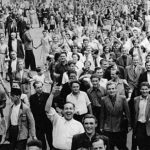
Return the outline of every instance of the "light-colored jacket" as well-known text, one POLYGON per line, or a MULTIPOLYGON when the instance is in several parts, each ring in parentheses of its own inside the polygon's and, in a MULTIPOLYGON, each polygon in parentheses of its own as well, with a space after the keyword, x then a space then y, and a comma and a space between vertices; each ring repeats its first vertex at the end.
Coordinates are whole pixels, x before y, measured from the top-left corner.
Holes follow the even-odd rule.
MULTIPOLYGON (((35 127, 35 122, 32 114, 29 107, 25 104, 22 101, 21 104, 18 117, 18 129, 19 127, 18 139, 17 137, 18 141, 21 140, 28 139, 29 136, 34 137, 36 136, 35 127)), ((10 140, 9 139, 9 128, 11 124, 11 116, 13 105, 12 105, 10 109, 9 115, 8 118, 8 122, 6 135, 6 139, 10 140)))

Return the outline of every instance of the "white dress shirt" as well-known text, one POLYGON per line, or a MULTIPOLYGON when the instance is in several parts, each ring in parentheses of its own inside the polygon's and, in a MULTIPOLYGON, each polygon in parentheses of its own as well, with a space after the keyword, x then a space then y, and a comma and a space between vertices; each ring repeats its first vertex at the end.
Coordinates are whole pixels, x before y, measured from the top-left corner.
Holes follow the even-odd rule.
POLYGON ((12 40, 12 50, 17 52, 17 39, 13 39, 15 40, 12 40))
POLYGON ((73 95, 72 93, 67 96, 66 101, 69 102, 73 103, 75 106, 75 111, 80 113, 78 114, 81 115, 82 115, 87 113, 88 111, 87 105, 88 107, 89 103, 90 105, 91 103, 86 93, 82 91, 79 91, 81 92, 77 95, 73 95))
POLYGON ((21 103, 17 105, 13 105, 13 106, 11 114, 11 125, 15 126, 18 125, 18 117, 21 104, 21 103))
POLYGON ((103 78, 101 78, 99 83, 101 87, 104 87, 102 88, 106 89, 106 87, 108 80, 103 78))
POLYGON ((150 83, 150 73, 148 71, 147 73, 147 78, 149 85, 150 83))
POLYGON ((17 59, 13 60, 12 60, 11 64, 12 72, 15 72, 16 70, 17 63, 17 59))
POLYGON ((57 113, 54 108, 51 107, 51 108, 48 114, 47 113, 48 118, 52 121, 53 127, 53 146, 58 149, 69 150, 71 149, 72 141, 72 139, 75 134, 79 134, 84 132, 84 129, 81 123, 73 119, 72 119, 69 121, 68 121, 63 117, 57 114, 57 113))
POLYGON ((147 104, 147 98, 145 99, 144 100, 141 96, 139 104, 139 112, 138 121, 142 123, 145 123, 146 121, 145 113, 147 104))

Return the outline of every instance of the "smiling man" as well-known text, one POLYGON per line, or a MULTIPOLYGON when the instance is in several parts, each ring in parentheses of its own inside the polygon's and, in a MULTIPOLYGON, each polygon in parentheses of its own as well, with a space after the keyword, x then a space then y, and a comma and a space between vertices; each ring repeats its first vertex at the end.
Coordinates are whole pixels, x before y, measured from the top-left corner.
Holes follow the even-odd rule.
POLYGON ((55 109, 51 107, 54 95, 57 91, 57 86, 54 86, 52 91, 48 99, 45 109, 47 113, 48 118, 51 120, 53 127, 53 150, 71 150, 72 138, 75 134, 79 134, 84 132, 84 129, 81 123, 73 119, 73 116, 75 112, 75 107, 73 103, 69 102, 68 102, 64 105, 63 112, 63 117, 58 114, 55 110, 55 109))
POLYGON ((95 116, 91 114, 88 114, 84 116, 83 120, 83 124, 85 131, 84 133, 78 134, 73 136, 72 145, 72 146, 71 150, 76 150, 81 148, 86 149, 88 149, 92 147, 92 143, 96 136, 98 136, 98 132, 97 134, 96 131, 95 132, 97 125, 97 120, 95 116))

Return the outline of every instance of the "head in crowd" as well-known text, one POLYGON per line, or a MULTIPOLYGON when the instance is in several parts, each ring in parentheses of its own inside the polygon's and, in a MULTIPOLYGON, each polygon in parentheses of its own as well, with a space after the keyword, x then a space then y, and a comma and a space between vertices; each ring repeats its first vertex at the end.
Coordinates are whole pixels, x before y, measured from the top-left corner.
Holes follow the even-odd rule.
POLYGON ((83 119, 82 121, 86 134, 90 135, 88 136, 93 136, 95 133, 97 125, 97 120, 95 116, 91 114, 86 114, 83 119))
POLYGON ((33 86, 35 90, 36 93, 40 95, 43 91, 43 83, 39 81, 35 81, 33 84, 33 86))
POLYGON ((42 142, 38 140, 32 140, 28 142, 27 145, 27 150, 42 150, 42 142))
POLYGON ((149 94, 150 89, 149 91, 150 86, 148 82, 142 82, 140 86, 140 90, 142 97, 146 98, 149 94))
POLYGON ((110 150, 108 149, 109 145, 109 141, 108 138, 102 135, 97 135, 94 139, 92 143, 92 150, 110 150))
POLYGON ((73 94, 76 95, 80 92, 80 82, 77 80, 72 80, 74 81, 70 82, 70 86, 73 94))
POLYGON ((11 88, 11 98, 12 102, 16 105, 18 105, 21 101, 20 96, 21 98, 21 92, 22 94, 20 87, 18 86, 19 87, 15 86, 11 88))
POLYGON ((17 56, 16 51, 11 51, 10 54, 11 59, 14 60, 18 57, 17 56))
POLYGON ((96 67, 95 70, 95 74, 97 74, 100 79, 103 77, 104 72, 102 68, 100 67, 96 67))
POLYGON ((109 96, 114 97, 115 96, 117 92, 116 83, 111 81, 109 82, 108 82, 106 86, 107 92, 109 96))
POLYGON ((99 86, 100 79, 98 75, 97 74, 93 74, 92 76, 91 74, 90 80, 91 78, 91 82, 93 86, 93 88, 98 88, 99 86))

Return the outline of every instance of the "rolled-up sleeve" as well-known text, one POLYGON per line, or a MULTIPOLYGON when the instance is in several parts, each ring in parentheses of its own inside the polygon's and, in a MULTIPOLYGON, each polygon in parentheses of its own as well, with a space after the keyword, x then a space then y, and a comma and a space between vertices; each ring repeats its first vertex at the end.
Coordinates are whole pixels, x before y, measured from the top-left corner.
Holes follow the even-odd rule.
POLYGON ((58 115, 58 114, 52 106, 47 114, 48 119, 50 119, 53 124, 54 126, 59 118, 60 117, 62 117, 58 115))

